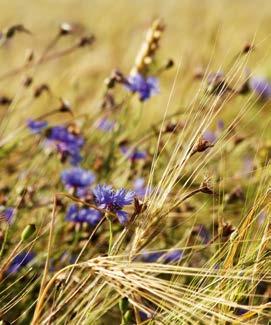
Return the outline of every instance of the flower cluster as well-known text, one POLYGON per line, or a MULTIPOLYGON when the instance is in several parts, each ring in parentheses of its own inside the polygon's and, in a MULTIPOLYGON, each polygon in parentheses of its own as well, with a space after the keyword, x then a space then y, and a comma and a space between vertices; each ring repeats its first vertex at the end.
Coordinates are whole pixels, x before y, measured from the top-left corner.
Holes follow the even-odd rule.
POLYGON ((15 213, 15 209, 11 207, 8 207, 0 206, 0 221, 1 219, 3 220, 9 224, 13 223, 12 222, 13 217, 15 213))
POLYGON ((102 217, 102 214, 98 211, 97 210, 86 207, 80 208, 78 205, 74 204, 69 207, 67 212, 66 215, 66 220, 69 221, 77 223, 86 223, 92 226, 93 226, 97 225, 100 221, 102 217))
POLYGON ((154 77, 145 77, 138 73, 133 75, 129 76, 125 84, 127 88, 128 89, 132 92, 134 93, 138 93, 140 101, 145 101, 151 97, 159 92, 159 87, 158 80, 154 77))
POLYGON ((61 179, 63 183, 66 187, 68 189, 75 189, 82 190, 90 186, 94 182, 96 177, 95 176, 92 172, 79 167, 75 167, 70 169, 63 171, 61 175, 61 179))
POLYGON ((144 178, 138 178, 134 181, 133 185, 134 191, 137 197, 142 198, 151 194, 152 190, 150 187, 146 187, 144 178))
POLYGON ((67 126, 59 125, 61 126, 55 126, 49 129, 47 135, 47 142, 48 146, 55 146, 57 150, 61 155, 63 161, 64 160, 68 159, 72 165, 77 165, 81 162, 82 158, 80 151, 84 144, 84 138, 78 134, 71 129, 67 126))
POLYGON ((250 90, 254 92, 258 97, 259 95, 259 99, 265 101, 269 100, 271 97, 271 83, 266 79, 262 77, 256 76, 252 76, 254 77, 249 78, 249 84, 250 90))
POLYGON ((29 129, 33 134, 37 134, 39 133, 47 127, 48 125, 47 121, 37 120, 29 119, 27 122, 27 126, 29 129))
POLYGON ((146 252, 139 256, 139 257, 141 261, 150 263, 159 262, 167 264, 179 262, 183 257, 184 254, 182 250, 178 249, 176 249, 166 252, 146 252))
POLYGON ((14 258, 10 264, 8 270, 7 269, 7 274, 12 274, 17 272, 22 268, 29 264, 33 259, 35 256, 35 254, 31 252, 23 252, 14 257, 14 258))
POLYGON ((98 185, 93 191, 94 198, 95 204, 100 208, 105 209, 116 214, 121 224, 125 224, 128 220, 128 213, 122 210, 125 206, 130 205, 133 201, 135 195, 134 192, 123 189, 114 190, 111 186, 105 185, 98 185))
POLYGON ((125 145, 121 145, 120 148, 121 151, 124 155, 126 157, 132 161, 133 162, 137 161, 138 160, 143 160, 147 158, 147 154, 146 151, 141 151, 136 149, 132 149, 125 145))

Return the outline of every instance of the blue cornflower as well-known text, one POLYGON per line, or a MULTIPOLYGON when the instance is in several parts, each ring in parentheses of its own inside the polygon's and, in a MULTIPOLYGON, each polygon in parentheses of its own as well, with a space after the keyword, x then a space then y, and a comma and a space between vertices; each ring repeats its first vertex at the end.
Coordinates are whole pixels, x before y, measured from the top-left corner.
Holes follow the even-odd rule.
POLYGON ((39 133, 44 129, 47 127, 48 123, 47 121, 37 120, 28 119, 27 122, 27 126, 31 132, 35 134, 39 133))
POLYGON ((183 258, 183 251, 179 249, 173 249, 173 250, 166 252, 149 252, 143 253, 140 257, 141 260, 145 262, 151 263, 156 262, 161 262, 166 264, 175 263, 179 261, 183 258))
POLYGON ((112 121, 107 118, 103 118, 98 121, 97 128, 103 131, 108 132, 113 130, 115 125, 115 122, 112 121))
POLYGON ((91 185, 95 180, 95 176, 92 172, 79 167, 76 167, 63 171, 61 175, 61 179, 63 183, 66 187, 67 189, 74 188, 85 188, 91 185))
POLYGON ((262 77, 256 76, 249 78, 249 86, 252 91, 262 100, 265 101, 270 99, 271 97, 271 83, 266 79, 262 77))
POLYGON ((7 273, 10 274, 18 272, 21 268, 27 265, 35 256, 35 254, 31 252, 23 252, 19 254, 12 260, 12 261, 8 268, 7 273))
POLYGON ((211 143, 212 144, 214 144, 215 143, 217 139, 217 135, 213 132, 209 130, 206 130, 203 134, 203 139, 211 143))
POLYGON ((72 165, 77 165, 82 159, 82 155, 81 157, 80 151, 84 144, 84 140, 81 136, 70 131, 68 127, 59 125, 61 126, 56 126, 51 128, 48 133, 47 137, 49 144, 53 144, 56 146, 57 150, 62 156, 62 158, 69 158, 72 165))
POLYGON ((134 191, 136 195, 140 198, 144 198, 146 196, 150 195, 151 191, 151 188, 145 186, 145 182, 144 178, 138 178, 134 181, 133 185, 134 191))
POLYGON ((120 148, 121 152, 129 159, 134 162, 134 161, 138 160, 142 160, 147 158, 147 154, 146 151, 140 151, 136 149, 132 149, 128 147, 125 145, 121 145, 120 148))
POLYGON ((93 226, 97 225, 100 221, 102 217, 102 214, 98 211, 97 210, 86 207, 79 208, 81 207, 77 206, 79 205, 73 204, 68 209, 66 216, 66 220, 69 221, 76 223, 88 223, 88 224, 93 226))
POLYGON ((128 215, 126 211, 122 211, 123 207, 128 205, 132 203, 135 195, 134 192, 123 189, 114 190, 111 186, 105 185, 98 185, 93 191, 94 199, 95 203, 101 208, 106 209, 116 214, 121 224, 125 224, 128 219, 128 215))
POLYGON ((207 244, 210 240, 210 233, 207 228, 203 224, 199 224, 194 227, 192 231, 192 235, 198 236, 203 242, 205 244, 207 244))
POLYGON ((145 262, 152 263, 157 262, 157 260, 158 260, 163 256, 164 252, 147 252, 140 255, 140 259, 145 262))
POLYGON ((1 219, 5 221, 9 224, 11 224, 13 217, 15 213, 15 209, 11 207, 8 207, 0 206, 0 221, 1 219))
POLYGON ((148 99, 159 92, 159 86, 158 79, 154 77, 145 77, 140 74, 130 75, 125 85, 130 91, 134 93, 138 93, 140 101, 144 101, 148 99))

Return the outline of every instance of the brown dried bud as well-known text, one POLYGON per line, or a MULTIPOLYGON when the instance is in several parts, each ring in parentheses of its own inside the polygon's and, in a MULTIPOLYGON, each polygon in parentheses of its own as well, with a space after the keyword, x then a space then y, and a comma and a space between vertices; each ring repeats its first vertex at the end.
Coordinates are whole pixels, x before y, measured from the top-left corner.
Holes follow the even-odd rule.
POLYGON ((11 26, 6 32, 6 38, 8 39, 12 38, 15 34, 15 33, 19 32, 28 33, 26 34, 30 34, 32 33, 21 24, 19 24, 17 25, 11 26))
POLYGON ((72 111, 70 102, 61 98, 60 97, 61 105, 59 109, 60 112, 65 113, 63 112, 68 112, 72 114, 72 111))
POLYGON ((208 179, 207 179, 203 181, 200 186, 201 188, 201 192, 203 193, 210 194, 214 194, 214 192, 210 183, 208 179))
POLYGON ((23 80, 23 86, 27 88, 32 84, 33 80, 33 78, 29 76, 27 77, 23 80))
POLYGON ((173 67, 174 66, 174 62, 173 59, 168 59, 165 65, 165 69, 169 69, 173 67))
POLYGON ((41 84, 40 86, 36 88, 34 93, 34 97, 37 98, 41 96, 43 92, 47 92, 50 93, 50 89, 48 85, 46 84, 41 84))
POLYGON ((6 96, 1 96, 0 99, 0 105, 5 106, 7 106, 11 104, 12 103, 12 99, 6 96))
POLYGON ((220 231, 219 231, 222 237, 228 237, 235 231, 235 227, 234 226, 227 222, 223 222, 223 223, 220 228, 220 231))
POLYGON ((70 123, 68 126, 68 131, 73 134, 75 135, 79 135, 80 134, 80 130, 78 126, 74 123, 70 123))
POLYGON ((239 187, 237 187, 231 192, 230 192, 226 198, 226 202, 229 204, 234 203, 238 201, 243 201, 245 198, 244 193, 242 188, 238 186, 239 187))
POLYGON ((59 30, 59 35, 61 36, 65 36, 71 34, 73 31, 73 26, 71 24, 64 22, 60 25, 59 30))
POLYGON ((256 47, 252 44, 248 43, 247 42, 243 48, 242 53, 245 54, 249 52, 254 50, 255 48, 256 47))
POLYGON ((209 148, 213 147, 214 145, 207 140, 206 140, 202 138, 200 138, 197 143, 193 150, 191 155, 195 154, 197 152, 203 152, 207 150, 209 148))
POLYGON ((95 40, 95 39, 94 35, 89 35, 91 36, 85 36, 81 38, 79 42, 78 47, 84 47, 90 45, 92 45, 95 40))

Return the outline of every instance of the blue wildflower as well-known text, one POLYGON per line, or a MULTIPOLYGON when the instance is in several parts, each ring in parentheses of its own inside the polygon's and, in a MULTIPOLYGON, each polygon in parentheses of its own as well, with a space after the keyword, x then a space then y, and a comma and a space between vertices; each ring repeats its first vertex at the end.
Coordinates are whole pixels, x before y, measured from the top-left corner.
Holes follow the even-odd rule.
POLYGON ((136 149, 132 149, 128 147, 125 145, 121 145, 120 148, 121 152, 129 159, 134 162, 134 161, 138 160, 142 160, 147 158, 147 154, 146 151, 140 151, 136 149))
POLYGON ((105 185, 98 185, 93 191, 94 199, 96 204, 101 208, 106 209, 116 214, 121 224, 125 224, 128 220, 128 216, 127 212, 121 210, 124 208, 124 207, 132 203, 134 198, 134 192, 123 189, 114 190, 111 186, 105 185))
POLYGON ((141 255, 140 254, 140 259, 145 262, 152 263, 157 262, 157 260, 158 260, 163 256, 164 252, 146 252, 141 255))
POLYGON ((13 217, 15 213, 15 209, 11 207, 7 207, 1 206, 0 209, 0 221, 1 219, 5 221, 9 224, 11 224, 13 217))
POLYGON ((115 122, 112 121, 107 118, 103 118, 99 120, 97 125, 98 129, 99 129, 106 132, 112 131, 115 125, 115 122))
POLYGON ((159 86, 158 79, 154 77, 143 77, 143 76, 139 74, 134 74, 136 75, 131 75, 128 79, 126 83, 126 87, 132 92, 134 93, 138 93, 140 101, 144 101, 148 99, 159 92, 159 86))
POLYGON ((206 130, 203 134, 203 139, 211 143, 212 144, 214 144, 216 142, 217 138, 216 134, 213 132, 209 130, 206 130))
POLYGON ((67 188, 67 189, 74 188, 85 188, 91 185, 95 180, 95 176, 92 172, 79 167, 76 167, 63 171, 61 175, 61 179, 63 183, 67 188))
POLYGON ((192 231, 192 235, 198 236, 203 242, 205 244, 207 244, 210 240, 210 233, 206 227, 202 224, 195 226, 192 231))
POLYGON ((35 256, 35 254, 31 252, 23 252, 15 256, 8 268, 7 273, 10 274, 18 272, 21 268, 25 267, 35 256))
POLYGON ((151 263, 156 262, 161 262, 166 264, 175 263, 179 261, 183 258, 183 251, 179 249, 173 249, 173 250, 166 252, 149 252, 143 253, 140 257, 141 260, 145 262, 151 263))
POLYGON ((82 159, 80 151, 84 144, 84 139, 79 135, 71 131, 69 127, 63 126, 55 126, 50 129, 47 135, 47 139, 50 144, 54 144, 64 160, 69 157, 71 165, 77 165, 82 159))
POLYGON ((66 216, 66 220, 69 221, 76 223, 88 223, 88 224, 93 226, 97 225, 100 221, 102 217, 102 214, 98 211, 97 210, 86 207, 79 208, 81 207, 77 206, 79 205, 73 204, 68 209, 66 216))
POLYGON ((150 188, 145 186, 145 182, 144 178, 137 178, 134 182, 134 184, 133 185, 135 194, 140 198, 144 198, 144 197, 149 195, 151 193, 151 189, 150 188))
POLYGON ((271 97, 271 83, 266 79, 262 77, 256 76, 249 78, 249 87, 261 100, 266 101, 270 99, 271 97))
POLYGON ((27 126, 31 132, 35 134, 39 133, 44 129, 47 127, 48 123, 47 121, 37 120, 28 119, 27 124, 27 126))

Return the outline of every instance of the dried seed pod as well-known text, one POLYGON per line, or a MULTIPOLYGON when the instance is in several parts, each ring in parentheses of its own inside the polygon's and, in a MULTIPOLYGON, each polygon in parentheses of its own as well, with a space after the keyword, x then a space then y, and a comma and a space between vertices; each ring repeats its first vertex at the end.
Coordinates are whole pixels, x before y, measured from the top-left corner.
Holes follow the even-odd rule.
POLYGON ((81 38, 78 44, 78 47, 83 47, 87 46, 92 45, 95 40, 95 39, 94 35, 89 35, 91 36, 85 36, 81 38))
POLYGON ((59 27, 59 35, 61 36, 65 36, 71 34, 73 31, 73 26, 70 24, 66 22, 63 22, 59 27))
POLYGON ((159 43, 161 38, 162 32, 163 32, 165 27, 163 23, 160 19, 155 19, 150 28, 147 32, 145 40, 141 47, 140 51, 139 51, 135 61, 135 63, 130 73, 132 75, 138 73, 143 74, 143 75, 147 73, 149 66, 153 61, 153 59, 159 47, 159 43))
POLYGON ((21 32, 23 33, 30 34, 32 33, 21 24, 17 24, 17 25, 12 26, 8 28, 5 34, 7 39, 12 39, 10 38, 14 37, 15 33, 21 32))

